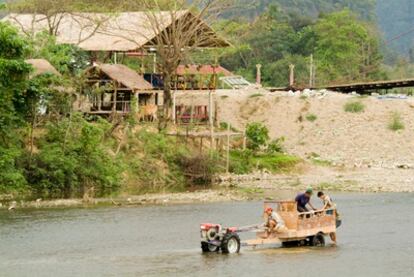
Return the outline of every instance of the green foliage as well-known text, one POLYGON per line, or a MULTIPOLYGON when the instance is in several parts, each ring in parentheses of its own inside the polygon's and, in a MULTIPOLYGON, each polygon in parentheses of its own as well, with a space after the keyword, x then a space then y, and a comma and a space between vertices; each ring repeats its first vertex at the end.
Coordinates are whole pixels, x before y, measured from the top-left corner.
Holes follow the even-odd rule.
POLYGON ((344 106, 344 107, 345 112, 354 113, 360 113, 364 112, 365 108, 365 106, 362 102, 358 101, 348 101, 344 106))
POLYGON ((219 52, 220 63, 229 69, 253 81, 256 73, 256 64, 262 64, 262 79, 264 84, 270 86, 287 86, 289 82, 289 64, 295 64, 295 81, 297 86, 304 86, 309 84, 309 73, 310 55, 314 53, 314 62, 317 73, 317 84, 324 84, 332 82, 342 82, 363 79, 386 78, 380 66, 382 61, 379 49, 380 41, 379 36, 372 22, 361 21, 361 18, 372 20, 373 2, 369 0, 356 2, 351 0, 338 1, 334 4, 330 1, 310 1, 303 0, 297 1, 273 0, 275 1, 264 1, 268 4, 252 23, 240 17, 233 20, 226 19, 214 26, 217 31, 230 40, 235 47, 219 52), (310 6, 317 10, 309 11, 310 6), (351 10, 343 10, 344 6, 351 10), (332 12, 330 14, 318 11, 332 12))
POLYGON ((307 120, 311 122, 312 122, 316 121, 318 117, 316 116, 318 115, 312 114, 307 114, 306 117, 307 120))
POLYGON ((401 115, 397 112, 393 112, 392 115, 391 119, 388 125, 388 128, 393 131, 397 131, 402 130, 406 127, 405 126, 402 120, 401 115))
POLYGON ((258 151, 259 150, 266 145, 270 137, 269 138, 269 133, 268 128, 261 123, 249 123, 246 128, 246 134, 248 142, 248 148, 254 151, 258 151))
POLYGON ((260 93, 256 93, 251 95, 250 94, 249 98, 254 98, 261 97, 264 95, 260 93))
POLYGON ((43 32, 36 35, 32 43, 32 51, 31 56, 34 58, 42 58, 48 60, 60 73, 64 74, 68 74, 75 75, 81 72, 79 70, 85 69, 89 64, 90 59, 88 54, 84 51, 77 47, 73 45, 63 44, 57 44, 55 36, 50 36, 47 32, 43 32))
POLYGON ((283 154, 279 153, 255 153, 249 150, 244 151, 238 150, 232 150, 230 154, 231 155, 230 162, 230 172, 237 174, 246 174, 250 173, 255 170, 266 170, 273 173, 279 173, 283 171, 289 170, 297 164, 300 160, 296 157, 283 154))
POLYGON ((39 152, 31 157, 26 157, 26 178, 35 194, 44 197, 72 197, 81 196, 87 192, 94 191, 96 196, 103 196, 117 191, 121 184, 122 163, 115 157, 110 154, 104 143, 105 135, 111 126, 106 121, 100 120, 96 123, 89 123, 79 114, 74 114, 71 118, 62 120, 61 122, 48 124, 46 136, 42 138, 39 144, 39 152))
POLYGON ((281 138, 276 139, 270 142, 267 147, 267 153, 282 153, 284 151, 283 142, 285 141, 285 137, 281 137, 281 138))
POLYGON ((128 165, 128 178, 127 182, 128 190, 135 193, 169 191, 181 191, 185 189, 186 181, 181 164, 183 160, 190 156, 189 150, 183 145, 177 142, 173 137, 160 133, 155 133, 144 129, 133 135, 131 134, 128 141, 128 148, 124 150, 125 160, 128 165))
POLYGON ((186 177, 188 185, 210 185, 213 183, 215 175, 220 172, 220 168, 219 164, 220 158, 218 154, 213 152, 208 155, 204 154, 194 154, 190 156, 181 158, 178 162, 181 167, 183 172, 186 177))
POLYGON ((27 79, 31 67, 23 61, 28 50, 26 41, 19 36, 16 30, 6 23, 0 22, 0 191, 7 192, 21 190, 25 184, 21 169, 17 165, 17 161, 22 151, 21 147, 22 136, 18 129, 24 125, 23 115, 19 111, 18 107, 25 101, 24 94, 28 84, 27 79))
POLYGON ((24 192, 26 188, 26 181, 23 175, 23 170, 18 167, 16 163, 21 154, 21 150, 15 146, 7 147, 7 148, 0 145, 0 193, 11 193, 24 192))
POLYGON ((362 78, 369 79, 377 76, 381 73, 380 69, 381 57, 379 53, 379 41, 374 32, 368 27, 366 23, 359 21, 356 16, 347 9, 341 12, 330 14, 320 19, 314 27, 314 31, 316 35, 315 56, 318 66, 318 72, 319 78, 324 83, 329 82, 334 80, 343 82, 355 80, 360 80, 362 78))

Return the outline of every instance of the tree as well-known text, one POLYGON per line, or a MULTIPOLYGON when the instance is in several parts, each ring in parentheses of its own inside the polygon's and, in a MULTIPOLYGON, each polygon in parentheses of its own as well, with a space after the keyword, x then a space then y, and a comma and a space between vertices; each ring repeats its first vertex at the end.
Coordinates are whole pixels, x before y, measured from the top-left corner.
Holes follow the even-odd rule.
POLYGON ((348 9, 341 12, 330 14, 320 19, 314 27, 314 31, 317 38, 315 49, 315 57, 318 64, 318 79, 319 83, 324 83, 332 81, 341 82, 368 79, 380 74, 380 66, 382 58, 379 52, 379 43, 378 36, 370 28, 367 24, 357 19, 348 9))
POLYGON ((45 21, 45 28, 48 34, 52 36, 56 36, 59 33, 61 24, 69 17, 76 17, 82 33, 78 37, 78 44, 79 44, 93 36, 99 29, 111 16, 95 16, 92 14, 78 12, 83 11, 96 10, 94 11, 105 10, 105 6, 90 2, 88 6, 84 5, 84 0, 19 0, 15 1, 9 0, 7 2, 6 9, 9 14, 9 20, 13 20, 28 37, 34 38, 39 31, 32 27, 27 28, 27 24, 25 24, 26 17, 21 18, 19 14, 30 14, 32 25, 36 22, 45 21))
POLYGON ((28 51, 27 47, 28 43, 18 35, 17 30, 5 23, 0 22, 0 119, 0 191, 9 191, 22 188, 25 182, 21 171, 17 168, 16 163, 21 151, 20 143, 21 145, 21 136, 18 129, 22 127, 24 122, 22 114, 18 112, 18 106, 24 102, 24 93, 28 85, 27 78, 30 71, 30 66, 24 62, 24 58, 28 51))

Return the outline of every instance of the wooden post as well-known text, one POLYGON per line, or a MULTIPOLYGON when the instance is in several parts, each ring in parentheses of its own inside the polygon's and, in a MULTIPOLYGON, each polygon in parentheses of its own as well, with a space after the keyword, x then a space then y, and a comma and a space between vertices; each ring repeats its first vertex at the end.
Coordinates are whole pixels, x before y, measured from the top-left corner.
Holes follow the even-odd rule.
POLYGON ((216 149, 213 147, 215 147, 214 138, 214 128, 210 128, 210 145, 212 150, 216 149))
POLYGON ((113 104, 112 110, 114 114, 116 114, 117 104, 117 83, 118 82, 114 81, 114 89, 113 104))
POLYGON ((201 135, 200 142, 200 151, 199 149, 200 153, 201 154, 202 154, 203 146, 203 138, 201 135))
POLYGON ((136 104, 135 102, 136 108, 137 109, 133 112, 138 113, 140 111, 139 102, 139 92, 135 92, 135 98, 136 104))
POLYGON ((194 105, 192 101, 191 105, 190 114, 190 125, 193 125, 193 119, 194 109, 194 105))
POLYGON ((256 72, 256 84, 257 86, 261 86, 261 78, 262 80, 261 73, 261 69, 262 65, 261 64, 257 64, 256 67, 257 71, 256 72))
POLYGON ((229 173, 230 157, 230 124, 228 124, 227 133, 227 141, 226 158, 226 173, 229 173))
POLYGON ((173 115, 172 113, 173 121, 174 126, 177 122, 176 121, 176 90, 174 90, 173 93, 173 115))
POLYGON ((292 63, 289 67, 290 72, 289 83, 290 87, 292 88, 294 86, 295 82, 294 69, 295 67, 292 63))
POLYGON ((309 86, 310 89, 313 88, 314 85, 313 80, 313 73, 314 65, 313 58, 313 54, 311 54, 310 59, 310 71, 309 86))
POLYGON ((209 107, 208 105, 209 119, 210 127, 213 126, 214 121, 213 120, 213 103, 212 92, 213 91, 209 90, 209 107))
POLYGON ((243 135, 243 150, 246 150, 247 143, 246 130, 244 130, 243 135))

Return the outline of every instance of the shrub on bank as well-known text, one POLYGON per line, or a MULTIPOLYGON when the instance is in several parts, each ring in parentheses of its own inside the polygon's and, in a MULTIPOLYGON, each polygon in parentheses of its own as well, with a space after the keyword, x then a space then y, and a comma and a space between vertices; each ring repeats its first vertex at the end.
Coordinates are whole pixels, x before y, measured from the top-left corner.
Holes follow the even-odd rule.
POLYGON ((360 113, 364 112, 365 108, 365 106, 362 102, 358 101, 350 101, 345 104, 344 107, 345 112, 354 113, 360 113))
POLYGON ((255 153, 248 150, 244 151, 240 150, 234 150, 230 152, 230 172, 237 174, 247 174, 257 170, 266 170, 273 173, 279 173, 292 168, 301 160, 296 157, 280 153, 255 153))
POLYGON ((393 131, 397 131, 402 130, 406 127, 405 126, 401 118, 401 116, 398 112, 394 112, 392 115, 391 119, 388 125, 388 128, 393 131))
POLYGON ((306 118, 309 122, 313 122, 317 120, 317 116, 314 114, 308 114, 307 116, 306 114, 306 118))
POLYGON ((96 123, 87 122, 80 114, 75 114, 72 118, 68 118, 56 123, 51 123, 47 125, 47 133, 39 143, 39 151, 31 155, 27 155, 24 160, 25 166, 25 174, 31 188, 35 196, 50 198, 58 198, 81 197, 86 193, 90 196, 102 196, 110 194, 117 191, 121 185, 121 175, 123 167, 122 161, 110 154, 107 147, 105 147, 105 135, 111 127, 107 121, 101 119, 96 123))
POLYGON ((246 134, 248 145, 247 143, 248 148, 254 151, 258 151, 259 150, 266 145, 270 137, 269 136, 269 131, 267 127, 263 124, 261 123, 255 122, 253 123, 249 123, 246 128, 246 134))

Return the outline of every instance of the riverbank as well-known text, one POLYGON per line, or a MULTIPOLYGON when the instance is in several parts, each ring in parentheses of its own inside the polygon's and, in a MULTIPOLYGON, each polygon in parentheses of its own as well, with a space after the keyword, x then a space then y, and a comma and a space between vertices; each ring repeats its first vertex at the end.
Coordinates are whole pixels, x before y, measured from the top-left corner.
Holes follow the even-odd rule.
POLYGON ((137 195, 123 195, 111 198, 81 199, 68 199, 25 201, 15 201, 6 198, 0 201, 0 209, 7 209, 12 206, 16 209, 25 208, 66 208, 106 206, 112 206, 116 207, 125 206, 156 205, 168 205, 202 203, 229 202, 260 200, 266 199, 270 200, 277 199, 286 194, 294 194, 305 189, 306 187, 311 186, 316 190, 322 190, 334 192, 392 193, 400 193, 405 192, 414 193, 414 170, 408 169, 351 169, 315 166, 305 166, 306 168, 299 169, 297 173, 275 175, 267 173, 258 173, 246 175, 224 175, 219 177, 220 184, 212 189, 200 190, 177 193, 160 193, 137 195))
POLYGON ((351 192, 358 192, 375 193, 382 192, 391 193, 414 192, 414 169, 404 168, 389 169, 381 168, 355 168, 335 167, 315 166, 307 164, 302 164, 300 169, 296 172, 275 175, 267 173, 260 173, 245 175, 225 175, 220 178, 222 185, 226 187, 231 187, 236 185, 240 188, 272 190, 295 190, 299 191, 311 185, 316 190, 321 190, 351 192))
POLYGON ((192 192, 172 193, 160 193, 137 195, 125 195, 111 198, 81 199, 66 199, 46 200, 38 199, 34 201, 26 201, 22 200, 18 201, 10 200, 3 200, 0 204, 0 209, 10 209, 31 208, 70 208, 83 207, 106 206, 129 206, 152 205, 165 205, 182 204, 207 203, 237 201, 246 201, 254 199, 245 191, 234 188, 230 189, 220 188, 215 189, 201 190, 192 192))

